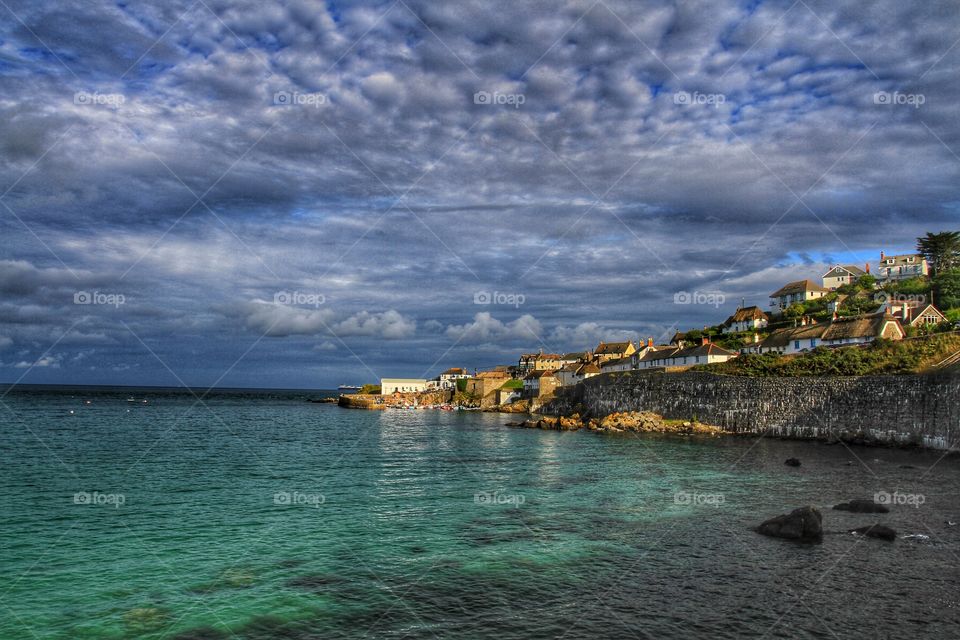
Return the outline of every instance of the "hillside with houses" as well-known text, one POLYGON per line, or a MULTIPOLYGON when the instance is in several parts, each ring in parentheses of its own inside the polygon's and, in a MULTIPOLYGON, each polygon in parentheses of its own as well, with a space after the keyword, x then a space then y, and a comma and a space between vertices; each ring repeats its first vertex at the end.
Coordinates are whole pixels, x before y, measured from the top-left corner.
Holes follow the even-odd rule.
POLYGON ((918 238, 917 253, 889 255, 881 250, 876 265, 837 264, 806 279, 789 282, 769 294, 765 305, 743 303, 728 317, 715 325, 678 331, 663 345, 651 338, 622 341, 601 341, 588 350, 554 354, 540 350, 518 354, 516 362, 471 372, 466 368, 450 368, 431 379, 385 378, 367 391, 378 397, 376 405, 417 406, 423 393, 435 401, 437 392, 444 392, 444 405, 507 410, 527 410, 547 402, 559 388, 572 386, 598 375, 653 371, 669 374, 694 368, 735 375, 759 375, 774 372, 780 375, 815 375, 819 372, 857 374, 861 372, 907 373, 953 353, 960 345, 960 282, 960 232, 949 232, 918 238), (891 350, 889 345, 907 340, 949 333, 949 339, 891 350), (871 360, 860 353, 871 344, 875 348, 871 360), (815 365, 796 364, 798 356, 815 365))

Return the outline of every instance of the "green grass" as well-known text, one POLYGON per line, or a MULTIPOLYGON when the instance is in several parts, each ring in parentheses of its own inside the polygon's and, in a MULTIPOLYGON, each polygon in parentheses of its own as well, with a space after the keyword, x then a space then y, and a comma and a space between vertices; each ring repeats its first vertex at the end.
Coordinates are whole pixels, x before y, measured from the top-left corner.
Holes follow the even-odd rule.
POLYGON ((727 375, 755 377, 774 376, 785 376, 789 377, 834 375, 843 376, 922 373, 926 371, 960 349, 960 333, 948 333, 900 341, 879 340, 867 346, 836 348, 819 348, 804 354, 785 356, 774 354, 747 354, 726 362, 694 367, 695 370, 727 375))

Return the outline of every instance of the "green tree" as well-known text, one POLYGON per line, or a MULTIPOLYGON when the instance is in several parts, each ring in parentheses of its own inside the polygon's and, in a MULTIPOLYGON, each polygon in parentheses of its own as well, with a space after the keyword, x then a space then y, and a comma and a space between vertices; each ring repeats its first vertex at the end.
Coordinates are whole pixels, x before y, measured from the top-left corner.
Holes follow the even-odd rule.
POLYGON ((798 318, 804 315, 805 311, 804 306, 799 303, 792 303, 784 312, 784 316, 788 318, 798 318))
POLYGON ((953 232, 928 233, 923 237, 917 238, 917 249, 930 263, 933 275, 952 269, 960 267, 960 231, 951 231, 953 232))
POLYGON ((955 269, 946 270, 935 276, 933 280, 936 304, 942 309, 949 309, 960 307, 960 268, 953 268, 955 269))
POLYGON ((856 282, 859 289, 866 291, 873 290, 876 286, 877 281, 876 277, 870 274, 866 274, 858 278, 856 282))

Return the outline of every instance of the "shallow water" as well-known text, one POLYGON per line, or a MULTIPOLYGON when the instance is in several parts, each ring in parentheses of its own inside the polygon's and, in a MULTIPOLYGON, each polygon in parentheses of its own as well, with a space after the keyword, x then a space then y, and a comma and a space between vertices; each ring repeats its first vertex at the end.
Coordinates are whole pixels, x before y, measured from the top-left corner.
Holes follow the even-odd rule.
POLYGON ((126 394, 13 392, 0 408, 2 538, 0 559, 0 638, 556 638, 636 637, 939 638, 955 637, 960 619, 960 528, 944 522, 960 520, 960 462, 937 454, 766 440, 617 436, 505 428, 510 416, 419 411, 363 412, 304 402, 303 394, 213 394, 201 404, 187 394, 138 394, 150 403, 126 403, 126 394), (825 507, 825 542, 812 547, 762 537, 749 530, 760 521, 806 503, 825 507), (830 511, 828 505, 881 491, 921 497, 879 516, 830 511), (845 530, 878 521, 927 539, 899 539, 893 543, 855 537, 845 530), (800 469, 783 466, 788 456, 802 459, 800 469))

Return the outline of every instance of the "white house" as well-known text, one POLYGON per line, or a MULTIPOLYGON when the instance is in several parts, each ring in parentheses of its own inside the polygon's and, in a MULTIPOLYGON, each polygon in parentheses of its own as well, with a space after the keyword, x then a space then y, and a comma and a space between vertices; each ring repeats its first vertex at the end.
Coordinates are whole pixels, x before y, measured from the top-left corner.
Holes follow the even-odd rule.
POLYGON ((708 341, 705 337, 700 345, 689 347, 675 352, 664 358, 661 366, 678 367, 684 367, 722 362, 738 357, 739 353, 725 349, 708 341))
POLYGON ((380 385, 382 395, 389 395, 398 392, 405 393, 426 391, 428 387, 428 381, 424 379, 405 379, 383 378, 380 385))
POLYGON ((602 363, 600 367, 602 373, 617 372, 630 371, 633 367, 633 356, 627 356, 622 358, 607 361, 602 363))
POLYGON ((929 266, 927 261, 921 254, 908 254, 887 256, 881 251, 878 270, 879 278, 884 281, 893 281, 929 275, 929 266))
POLYGON ((769 322, 769 316, 756 306, 752 306, 739 309, 724 322, 723 333, 735 333, 758 330, 766 327, 769 322))
POLYGON ((760 353, 776 352, 787 354, 798 353, 811 350, 821 346, 846 346, 870 343, 880 337, 893 340, 903 339, 906 334, 898 319, 888 314, 880 313, 870 315, 836 319, 829 323, 812 324, 775 331, 760 344, 760 353))
POLYGON ((841 286, 853 283, 861 277, 869 272, 869 264, 865 270, 853 265, 836 265, 822 276, 822 282, 824 287, 832 291, 841 286))
POLYGON ((439 375, 438 380, 439 384, 439 388, 447 389, 456 387, 456 381, 460 379, 466 379, 470 377, 470 375, 465 368, 450 368, 439 375))
POLYGON ((829 289, 821 286, 809 280, 802 280, 789 283, 774 293, 770 294, 771 301, 770 305, 779 311, 782 312, 795 303, 801 303, 822 297, 830 293, 829 289))
POLYGON ((666 366, 665 362, 674 354, 681 350, 677 345, 668 345, 649 348, 643 355, 635 359, 634 364, 635 369, 642 370, 662 367, 666 366))

